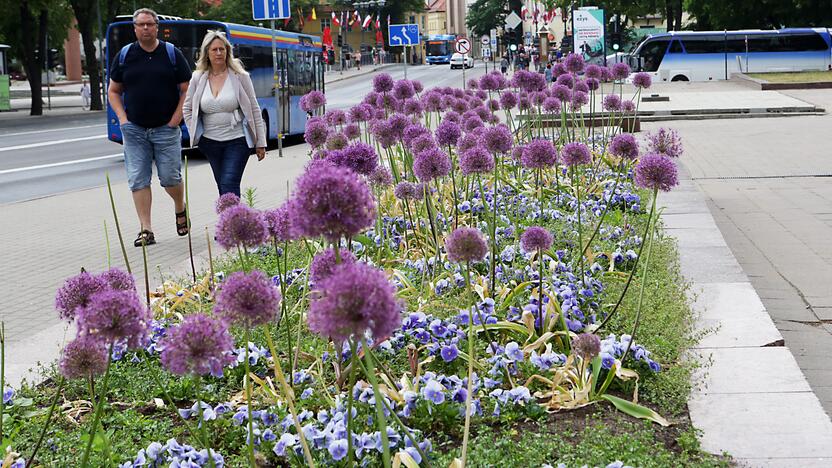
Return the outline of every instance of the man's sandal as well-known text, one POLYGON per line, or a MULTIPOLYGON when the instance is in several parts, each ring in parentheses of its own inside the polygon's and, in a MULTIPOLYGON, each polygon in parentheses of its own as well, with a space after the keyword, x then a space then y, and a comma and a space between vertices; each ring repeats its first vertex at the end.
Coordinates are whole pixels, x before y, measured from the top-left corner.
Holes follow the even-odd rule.
POLYGON ((154 233, 148 230, 141 230, 138 235, 134 243, 134 247, 140 247, 144 244, 145 245, 152 245, 156 243, 154 233))
POLYGON ((176 219, 176 228, 178 236, 185 236, 189 234, 190 223, 186 216, 187 213, 185 209, 181 212, 175 213, 176 219), (180 222, 179 219, 183 219, 185 221, 180 222))

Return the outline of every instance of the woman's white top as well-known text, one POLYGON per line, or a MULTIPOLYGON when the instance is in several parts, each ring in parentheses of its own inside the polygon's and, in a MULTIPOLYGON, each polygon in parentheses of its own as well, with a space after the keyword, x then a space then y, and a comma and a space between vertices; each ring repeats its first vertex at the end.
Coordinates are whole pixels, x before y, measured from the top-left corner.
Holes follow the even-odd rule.
POLYGON ((200 110, 204 132, 203 136, 216 141, 226 141, 239 138, 244 136, 242 125, 242 114, 239 107, 239 103, 229 79, 226 78, 222 88, 216 97, 213 96, 210 84, 206 85, 200 101, 200 110))

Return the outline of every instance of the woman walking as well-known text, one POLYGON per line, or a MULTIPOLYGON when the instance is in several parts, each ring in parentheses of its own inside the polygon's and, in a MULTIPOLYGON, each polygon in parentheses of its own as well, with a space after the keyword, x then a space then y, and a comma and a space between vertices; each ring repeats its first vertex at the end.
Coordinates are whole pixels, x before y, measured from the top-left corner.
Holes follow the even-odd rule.
POLYGON ((265 159, 266 131, 251 79, 238 60, 233 57, 232 47, 223 31, 208 31, 202 43, 196 66, 183 107, 183 115, 190 134, 191 146, 196 145, 209 161, 220 194, 233 193, 240 197, 240 186, 242 175, 253 147, 259 160, 265 159))

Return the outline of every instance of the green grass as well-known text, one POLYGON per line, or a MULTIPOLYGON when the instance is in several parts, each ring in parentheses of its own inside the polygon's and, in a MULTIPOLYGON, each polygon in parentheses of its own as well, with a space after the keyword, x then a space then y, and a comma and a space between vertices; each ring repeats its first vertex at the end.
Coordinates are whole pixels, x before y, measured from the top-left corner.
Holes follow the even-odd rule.
POLYGON ((757 79, 765 80, 771 83, 798 83, 821 82, 832 82, 832 71, 805 71, 801 72, 782 72, 760 73, 749 73, 748 76, 757 79))

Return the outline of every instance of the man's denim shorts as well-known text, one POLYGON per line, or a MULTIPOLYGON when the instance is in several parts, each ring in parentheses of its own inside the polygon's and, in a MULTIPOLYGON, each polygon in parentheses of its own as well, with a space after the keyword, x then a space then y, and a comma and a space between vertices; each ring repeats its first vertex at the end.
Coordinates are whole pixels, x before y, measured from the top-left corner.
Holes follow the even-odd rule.
POLYGON ((170 187, 178 185, 182 182, 181 173, 181 131, 179 127, 171 128, 166 125, 153 128, 145 128, 129 122, 121 126, 124 145, 125 166, 129 185, 132 192, 151 186, 152 166, 154 159, 160 182, 163 187, 170 187))

